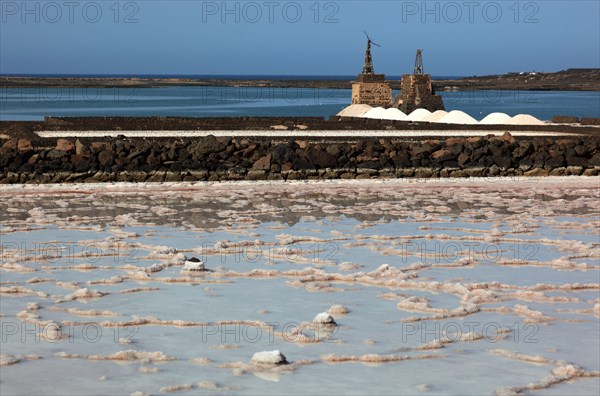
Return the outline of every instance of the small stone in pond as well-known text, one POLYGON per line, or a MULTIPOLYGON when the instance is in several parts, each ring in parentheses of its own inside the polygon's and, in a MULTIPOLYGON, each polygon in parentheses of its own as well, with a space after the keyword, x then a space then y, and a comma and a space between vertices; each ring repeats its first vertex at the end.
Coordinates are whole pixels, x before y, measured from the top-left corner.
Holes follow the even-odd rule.
POLYGON ((261 364, 265 364, 278 365, 288 364, 286 357, 278 350, 274 350, 272 351, 268 351, 258 352, 253 355, 250 362, 261 364))
POLYGON ((188 271, 205 271, 205 267, 204 262, 194 257, 185 261, 184 265, 183 270, 188 271))
POLYGON ((42 333, 45 339, 49 341, 56 341, 61 339, 62 337, 61 325, 52 321, 44 326, 42 333))

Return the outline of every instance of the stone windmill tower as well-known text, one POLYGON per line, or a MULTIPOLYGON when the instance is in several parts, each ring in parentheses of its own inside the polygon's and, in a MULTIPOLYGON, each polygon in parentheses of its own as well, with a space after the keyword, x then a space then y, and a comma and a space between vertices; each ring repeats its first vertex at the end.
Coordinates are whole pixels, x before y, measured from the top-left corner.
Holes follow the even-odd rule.
POLYGON ((372 58, 372 46, 381 47, 373 42, 369 35, 365 32, 367 39, 367 47, 365 55, 365 61, 362 73, 358 76, 356 81, 352 86, 352 104, 365 104, 377 107, 390 107, 392 104, 392 90, 389 84, 385 82, 385 74, 375 74, 372 58))

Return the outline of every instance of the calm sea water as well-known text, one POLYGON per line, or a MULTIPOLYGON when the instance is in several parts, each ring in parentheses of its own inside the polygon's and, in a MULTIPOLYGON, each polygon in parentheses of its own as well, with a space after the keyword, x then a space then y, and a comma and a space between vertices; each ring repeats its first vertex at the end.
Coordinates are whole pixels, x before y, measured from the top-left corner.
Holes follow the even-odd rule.
MULTIPOLYGON (((238 87, 192 87, 175 86, 160 88, 0 88, 0 120, 42 120, 44 116, 173 116, 196 117, 252 116, 307 116, 330 117, 351 103, 351 91, 347 89, 314 89, 238 87)), ((466 91, 462 92, 442 92, 447 110, 461 110, 480 120, 491 112, 504 112, 510 115, 526 113, 544 120, 550 119, 555 115, 568 115, 582 117, 600 117, 600 92, 484 91, 466 91)))

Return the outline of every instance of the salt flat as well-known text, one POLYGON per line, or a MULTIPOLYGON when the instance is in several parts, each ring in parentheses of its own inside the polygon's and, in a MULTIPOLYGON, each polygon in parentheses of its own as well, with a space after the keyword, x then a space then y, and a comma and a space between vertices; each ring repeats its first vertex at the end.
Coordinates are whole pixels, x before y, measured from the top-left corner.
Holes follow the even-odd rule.
MULTIPOLYGON (((588 177, 516 178, 306 182, 286 183, 268 182, 52 185, 48 186, 10 185, 0 189, 2 246, 0 320, 3 329, 1 394, 102 393, 260 394, 305 393, 438 394, 549 393, 594 394, 600 384, 600 244, 598 240, 600 179, 588 177), (256 352, 280 350, 290 364, 278 365, 253 361, 256 352), (208 271, 184 271, 184 262, 193 257, 203 260, 208 271)), ((282 358, 271 352, 262 356, 282 358)))

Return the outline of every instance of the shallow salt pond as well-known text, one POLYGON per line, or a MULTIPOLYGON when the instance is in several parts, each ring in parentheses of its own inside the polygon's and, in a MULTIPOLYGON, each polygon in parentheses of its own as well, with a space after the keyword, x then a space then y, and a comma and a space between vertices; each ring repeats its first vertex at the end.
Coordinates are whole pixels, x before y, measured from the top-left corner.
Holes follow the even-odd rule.
POLYGON ((309 183, 125 184, 38 186, 5 186, 0 190, 1 214, 0 318, 2 333, 0 394, 230 394, 537 394, 597 394, 600 389, 600 187, 598 178, 568 178, 319 182, 309 183), (291 365, 261 366, 249 362, 254 352, 276 350, 283 352, 291 365), (316 326, 312 318, 340 303, 348 312, 330 311, 338 326, 316 326), (185 259, 202 258, 210 272, 182 272, 185 259), (58 335, 47 329, 58 326, 58 335))

